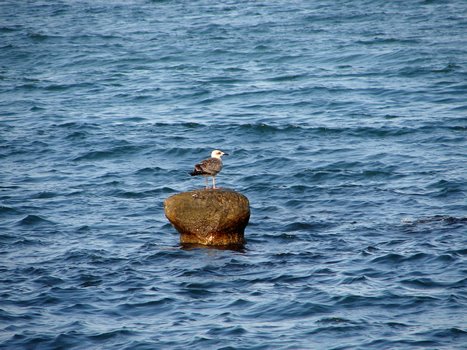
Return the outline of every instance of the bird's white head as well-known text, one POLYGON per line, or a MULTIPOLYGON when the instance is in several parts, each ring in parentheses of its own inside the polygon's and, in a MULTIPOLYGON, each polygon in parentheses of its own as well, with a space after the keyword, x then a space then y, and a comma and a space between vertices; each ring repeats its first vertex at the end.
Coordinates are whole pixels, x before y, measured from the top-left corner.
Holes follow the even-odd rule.
POLYGON ((228 155, 228 154, 223 152, 219 150, 213 150, 211 154, 212 159, 213 158, 215 158, 222 159, 220 158, 224 155, 228 155))

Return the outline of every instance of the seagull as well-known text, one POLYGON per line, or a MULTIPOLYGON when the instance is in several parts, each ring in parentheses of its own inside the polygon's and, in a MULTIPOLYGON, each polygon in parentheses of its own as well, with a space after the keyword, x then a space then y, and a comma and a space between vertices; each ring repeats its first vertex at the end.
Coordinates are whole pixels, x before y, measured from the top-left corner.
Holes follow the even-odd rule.
POLYGON ((195 165, 193 170, 189 175, 194 176, 201 175, 205 177, 206 189, 208 188, 208 177, 211 176, 213 185, 212 186, 213 189, 216 189, 215 182, 215 176, 222 170, 223 164, 221 158, 224 155, 229 155, 219 150, 213 150, 211 153, 211 157, 203 160, 195 165))

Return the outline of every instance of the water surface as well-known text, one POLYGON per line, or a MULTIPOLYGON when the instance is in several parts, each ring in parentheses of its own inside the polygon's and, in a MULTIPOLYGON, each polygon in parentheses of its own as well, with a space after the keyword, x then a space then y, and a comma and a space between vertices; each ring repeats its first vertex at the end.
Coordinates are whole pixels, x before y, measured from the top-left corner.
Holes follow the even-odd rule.
POLYGON ((89 1, 3 1, 0 10, 0 345, 6 349, 452 349, 463 349, 466 343, 467 113, 467 4, 463 1, 295 1, 268 2, 228 1, 89 1), (216 147, 229 153, 217 185, 234 189, 248 196, 252 209, 245 250, 181 249, 178 234, 164 216, 162 202, 170 195, 204 186, 204 180, 187 175, 194 163, 207 156, 216 147))

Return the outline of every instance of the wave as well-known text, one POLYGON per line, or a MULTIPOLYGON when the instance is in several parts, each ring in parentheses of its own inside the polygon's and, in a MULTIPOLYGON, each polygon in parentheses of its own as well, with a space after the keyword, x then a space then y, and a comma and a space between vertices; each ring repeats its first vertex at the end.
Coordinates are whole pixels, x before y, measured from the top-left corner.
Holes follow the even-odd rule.
POLYGON ((28 215, 19 221, 18 220, 18 225, 25 226, 31 226, 48 225, 55 224, 55 223, 49 220, 45 219, 40 216, 36 215, 28 215))
MULTIPOLYGON (((0 216, 4 216, 13 215, 21 213, 18 209, 16 209, 13 207, 6 206, 2 205, 0 205, 0 216)), ((1 186, 0 188, 1 190, 1 186)))
POLYGON ((415 278, 403 279, 399 281, 400 284, 411 288, 418 289, 434 289, 455 288, 462 288, 467 280, 467 278, 460 279, 456 281, 437 281, 433 278, 427 277, 423 277, 421 278, 415 278))
POLYGON ((421 39, 412 39, 393 37, 376 37, 372 39, 363 40, 359 40, 355 43, 372 46, 373 45, 414 45, 421 43, 421 39))
POLYGON ((423 261, 428 261, 432 256, 428 254, 419 252, 410 255, 406 255, 394 253, 391 252, 375 258, 371 260, 372 263, 383 264, 390 264, 388 265, 398 264, 406 262, 423 261))
POLYGON ((402 219, 401 222, 406 225, 414 225, 412 226, 420 225, 424 225, 436 223, 440 223, 450 225, 463 224, 467 224, 467 217, 457 217, 445 215, 433 215, 435 216, 430 216, 417 219, 407 217, 402 219))
POLYGON ((117 190, 111 191, 107 194, 116 197, 125 198, 129 199, 146 198, 156 198, 162 195, 168 195, 178 192, 174 189, 169 187, 160 187, 160 188, 138 192, 134 191, 117 190))
POLYGON ((136 153, 146 148, 144 146, 128 145, 123 146, 119 146, 113 147, 107 150, 93 151, 89 151, 79 156, 74 158, 73 161, 91 161, 109 159, 117 158, 123 156, 136 153))
MULTIPOLYGON (((287 121, 287 118, 281 119, 276 118, 258 122, 241 122, 241 115, 237 122, 228 119, 221 122, 211 121, 152 122, 145 118, 130 118, 129 121, 144 121, 145 127, 150 132, 152 128, 156 133, 163 129, 167 129, 167 134, 170 135, 170 130, 179 132, 188 131, 199 131, 204 130, 208 132, 215 130, 221 130, 225 133, 229 133, 235 135, 246 135, 250 134, 257 135, 284 135, 296 133, 302 133, 311 136, 337 136, 376 137, 396 137, 414 134, 428 135, 431 131, 439 133, 444 130, 448 132, 454 131, 464 131, 466 127, 453 120, 449 123, 441 125, 438 123, 427 123, 412 127, 404 126, 382 126, 384 125, 370 126, 348 125, 344 127, 313 125, 312 121, 294 122, 287 121)), ((64 123, 52 125, 62 128, 67 128, 82 132, 88 132, 101 130, 102 126, 96 123, 78 122, 68 122, 64 123)), ((387 118, 404 118, 402 116, 388 115, 387 118)), ((124 118, 120 120, 120 124, 128 120, 124 118)))

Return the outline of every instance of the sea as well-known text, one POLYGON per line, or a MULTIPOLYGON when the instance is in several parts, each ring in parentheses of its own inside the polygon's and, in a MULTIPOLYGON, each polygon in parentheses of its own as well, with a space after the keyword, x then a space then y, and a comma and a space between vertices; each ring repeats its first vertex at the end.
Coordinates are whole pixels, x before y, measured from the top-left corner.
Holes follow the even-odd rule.
POLYGON ((467 349, 467 2, 463 0, 274 0, 270 1, 222 0, 110 1, 96 0, 0 0, 0 349, 110 349, 114 350, 179 349, 467 349), (245 232, 246 244, 241 250, 180 246, 178 233, 164 215, 163 200, 177 193, 204 188, 204 178, 190 176, 193 166, 216 149, 229 153, 215 184, 244 194, 250 201, 251 218, 245 232))

